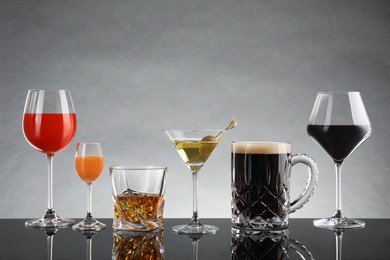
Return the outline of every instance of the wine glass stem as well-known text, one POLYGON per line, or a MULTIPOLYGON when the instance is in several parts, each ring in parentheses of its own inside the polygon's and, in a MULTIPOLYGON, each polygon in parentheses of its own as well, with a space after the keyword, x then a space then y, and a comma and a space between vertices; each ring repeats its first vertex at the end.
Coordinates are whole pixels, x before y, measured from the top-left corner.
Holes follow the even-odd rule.
POLYGON ((48 214, 52 214, 54 213, 53 206, 53 156, 52 154, 48 154, 47 156, 48 162, 48 199, 47 212, 48 214))
POLYGON ((51 235, 47 236, 47 258, 48 260, 52 260, 53 258, 53 245, 54 235, 51 235))
POLYGON ((193 180, 193 214, 191 222, 191 224, 199 224, 198 209, 198 203, 197 199, 198 193, 198 173, 195 171, 192 172, 193 180))
POLYGON ((193 260, 198 260, 198 246, 199 240, 195 240, 197 239, 193 240, 192 239, 193 254, 193 260))
POLYGON ((92 183, 88 183, 87 186, 87 218, 92 218, 92 183))
POLYGON ((338 162, 336 164, 335 162, 336 180, 336 212, 334 216, 334 217, 339 218, 343 217, 342 216, 342 204, 341 185, 341 164, 342 163, 338 162))
POLYGON ((87 238, 86 241, 86 259, 88 260, 92 260, 92 238, 87 238))
POLYGON ((336 237, 336 260, 342 260, 342 240, 343 232, 337 231, 336 233, 335 231, 336 237))

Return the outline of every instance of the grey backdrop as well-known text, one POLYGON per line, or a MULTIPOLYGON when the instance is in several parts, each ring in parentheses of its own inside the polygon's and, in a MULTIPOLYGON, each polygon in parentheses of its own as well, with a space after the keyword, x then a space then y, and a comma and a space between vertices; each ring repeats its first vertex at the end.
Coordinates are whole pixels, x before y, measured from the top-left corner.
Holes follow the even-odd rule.
MULTIPOLYGON (((357 217, 390 217, 389 136, 388 128, 390 67, 390 1, 342 0, 276 0, 167 0, 29 1, 1 0, 0 5, 0 107, 1 111, 0 176, 0 217, 39 217, 44 213, 47 199, 47 175, 45 156, 31 148, 24 139, 21 126, 22 113, 27 90, 32 88, 55 89, 69 89, 73 96, 78 121, 77 136, 66 149, 54 157, 54 202, 56 211, 63 217, 83 217, 86 210, 86 189, 75 173, 72 160, 77 140, 101 142, 106 160, 104 173, 94 185, 93 204, 95 217, 112 217, 112 205, 108 166, 123 164, 142 164, 165 165, 169 167, 165 217, 190 217, 192 206, 191 175, 161 130, 167 128, 223 128, 234 114, 239 120, 239 127, 228 133, 200 173, 199 188, 200 217, 230 217, 230 145, 233 140, 276 140, 293 142, 293 152, 305 152, 316 158, 320 168, 320 181, 312 202, 292 216, 299 217, 322 217, 331 215, 335 208, 335 182, 333 165, 329 157, 306 135, 306 125, 317 91, 354 90, 361 92, 373 126, 373 135, 346 160, 343 169, 343 198, 345 215, 357 217)), ((299 173, 305 168, 297 167, 292 173, 294 195, 303 189, 305 174, 299 173)))

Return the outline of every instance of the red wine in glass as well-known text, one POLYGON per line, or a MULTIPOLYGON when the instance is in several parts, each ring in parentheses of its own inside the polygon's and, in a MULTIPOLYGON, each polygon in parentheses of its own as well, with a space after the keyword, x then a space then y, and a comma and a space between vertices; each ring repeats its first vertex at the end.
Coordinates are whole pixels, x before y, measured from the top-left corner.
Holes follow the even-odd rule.
POLYGON ((319 145, 332 157, 335 162, 343 162, 360 144, 364 140, 369 136, 371 129, 370 125, 307 125, 307 132, 312 138, 316 140, 319 145))
POLYGON ((54 211, 53 202, 53 160, 54 154, 66 148, 72 140, 76 131, 76 116, 70 92, 66 90, 29 90, 27 96, 24 109, 23 122, 23 132, 26 139, 31 146, 37 150, 46 154, 48 167, 48 201, 46 214, 42 218, 38 219, 27 220, 24 224, 28 227, 47 228, 59 228, 71 226, 76 222, 72 219, 59 217, 54 211))
POLYGON ((307 128, 307 132, 329 155, 333 160, 335 164, 336 176, 336 212, 332 217, 328 218, 314 220, 314 226, 327 229, 338 230, 360 228, 366 226, 363 221, 347 218, 342 214, 341 191, 341 165, 348 156, 362 143, 370 136, 372 129, 366 110, 359 92, 320 92, 317 95, 309 121, 307 128))

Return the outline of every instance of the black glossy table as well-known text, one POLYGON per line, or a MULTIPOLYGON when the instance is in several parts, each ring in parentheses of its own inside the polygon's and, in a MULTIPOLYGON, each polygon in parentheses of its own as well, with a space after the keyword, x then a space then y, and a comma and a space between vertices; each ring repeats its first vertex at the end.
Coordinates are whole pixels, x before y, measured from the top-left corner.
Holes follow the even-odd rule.
MULTIPOLYGON (((53 260, 68 259, 91 259, 95 260, 104 259, 116 259, 112 257, 113 245, 113 232, 111 227, 112 219, 102 219, 101 221, 107 224, 107 228, 94 236, 89 244, 85 236, 68 228, 58 230, 54 236, 49 237, 41 230, 24 227, 24 219, 0 219, 0 249, 0 259, 50 259, 50 253, 53 260), (89 245, 91 245, 91 250, 88 254, 89 245)), ((357 230, 349 230, 338 237, 338 246, 336 246, 337 237, 334 232, 317 228, 312 225, 312 219, 290 219, 289 241, 298 241, 311 255, 313 259, 341 259, 345 260, 354 259, 371 259, 375 260, 390 259, 390 219, 365 219, 366 228, 357 230), (336 258, 337 247, 339 252, 339 258, 336 258)), ((171 232, 172 225, 186 223, 188 219, 165 219, 163 235, 163 244, 165 259, 171 260, 180 259, 194 259, 194 251, 197 247, 198 260, 215 259, 232 259, 232 236, 230 219, 206 219, 202 222, 219 226, 220 230, 214 235, 202 236, 197 243, 184 235, 176 235, 171 232)), ((268 256, 256 256, 256 250, 239 259, 275 259, 268 256)), ((302 259, 298 254, 291 250, 289 259, 302 259)), ((250 251, 251 245, 244 245, 250 251)))

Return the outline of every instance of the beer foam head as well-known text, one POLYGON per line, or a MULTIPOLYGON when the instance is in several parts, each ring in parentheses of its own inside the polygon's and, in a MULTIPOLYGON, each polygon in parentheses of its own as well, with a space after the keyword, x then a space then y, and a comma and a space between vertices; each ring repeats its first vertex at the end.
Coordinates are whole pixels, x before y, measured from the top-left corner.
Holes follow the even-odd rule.
POLYGON ((251 154, 284 154, 291 153, 291 145, 290 143, 278 142, 251 142, 247 141, 249 142, 233 142, 232 147, 232 153, 251 154))

